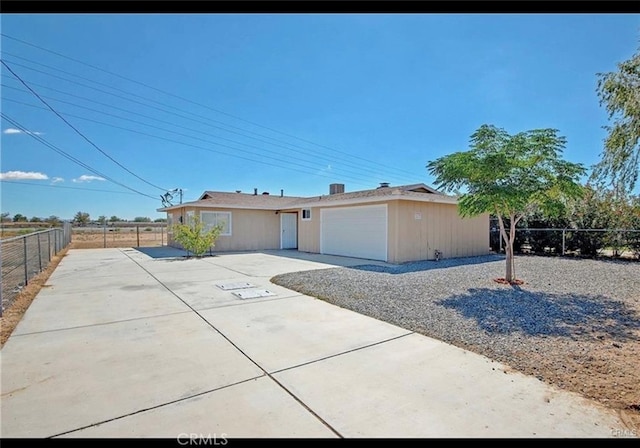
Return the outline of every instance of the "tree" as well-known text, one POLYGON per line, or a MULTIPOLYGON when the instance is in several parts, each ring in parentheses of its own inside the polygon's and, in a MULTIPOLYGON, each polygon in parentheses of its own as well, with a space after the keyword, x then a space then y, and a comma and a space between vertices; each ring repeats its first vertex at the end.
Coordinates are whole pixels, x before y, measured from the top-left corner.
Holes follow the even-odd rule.
POLYGON ((135 217, 134 220, 134 222, 151 222, 151 219, 147 217, 135 217))
POLYGON ((608 132, 605 142, 601 160, 595 167, 591 177, 595 180, 610 180, 615 189, 629 191, 633 190, 638 179, 640 162, 640 50, 630 59, 618 64, 618 72, 598 73, 598 81, 597 90, 601 106, 604 105, 609 115, 609 120, 613 120, 613 125, 604 127, 608 132))
POLYGON ((35 216, 30 219, 30 222, 37 223, 42 222, 42 219, 38 217, 35 216))
POLYGON ((11 222, 12 220, 9 212, 2 212, 0 216, 0 221, 3 222, 11 222))
POLYGON ((107 220, 107 217, 103 215, 102 215, 98 217, 97 222, 101 224, 102 225, 106 224, 107 220))
POLYGON ((566 138, 557 135, 556 129, 538 129, 510 135, 504 130, 491 125, 483 125, 471 135, 470 149, 465 152, 457 152, 427 163, 428 172, 436 177, 435 185, 449 192, 458 189, 467 189, 458 200, 459 213, 464 217, 492 213, 498 218, 500 233, 505 245, 506 261, 506 281, 513 284, 516 280, 513 247, 517 223, 524 217, 538 210, 551 216, 563 213, 566 198, 580 197, 583 190, 577 179, 586 172, 582 165, 561 160, 560 155, 566 143, 566 138))
POLYGON ((61 221, 59 217, 54 215, 51 215, 45 220, 54 227, 60 225, 61 221))
POLYGON ((167 221, 167 219, 165 218, 156 218, 154 221, 154 222, 159 223, 166 223, 167 221))
POLYGON ((15 214, 13 218, 13 222, 27 222, 28 220, 28 218, 27 217, 23 215, 18 213, 19 214, 15 214))
POLYGON ((121 218, 118 217, 114 215, 109 218, 109 222, 118 222, 122 221, 121 218))
POLYGON ((208 250, 213 247, 222 230, 222 226, 218 225, 207 230, 206 227, 196 215, 186 224, 177 224, 173 226, 174 240, 181 244, 184 249, 192 253, 197 257, 201 257, 208 250))
POLYGON ((89 213, 78 211, 74 217, 74 222, 75 222, 80 225, 84 225, 88 224, 90 220, 90 216, 89 213))

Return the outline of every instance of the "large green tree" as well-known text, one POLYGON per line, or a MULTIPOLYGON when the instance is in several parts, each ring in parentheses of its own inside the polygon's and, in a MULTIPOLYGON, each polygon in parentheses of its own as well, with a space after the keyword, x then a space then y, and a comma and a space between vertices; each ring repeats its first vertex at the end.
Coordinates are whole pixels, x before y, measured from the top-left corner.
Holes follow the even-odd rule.
POLYGON ((595 167, 592 175, 593 179, 610 181, 617 190, 632 191, 637 182, 640 168, 640 50, 628 60, 620 63, 617 71, 606 73, 599 73, 597 90, 601 105, 605 106, 612 124, 604 127, 608 132, 605 142, 601 160, 595 167))
POLYGON ((90 221, 90 217, 89 213, 78 211, 80 212, 77 212, 73 219, 77 224, 81 225, 85 225, 89 223, 90 221))
POLYGON ((506 280, 511 283, 516 281, 513 247, 516 231, 516 224, 524 217, 538 210, 550 216, 562 213, 566 199, 578 197, 583 193, 578 180, 585 172, 583 165, 568 162, 560 159, 567 140, 554 129, 538 129, 510 135, 503 129, 490 125, 484 125, 472 134, 469 151, 454 153, 429 162, 426 167, 435 178, 436 186, 448 192, 464 189, 458 200, 459 213, 463 216, 474 216, 485 213, 495 214, 498 218, 501 236, 504 241, 506 257, 506 280))

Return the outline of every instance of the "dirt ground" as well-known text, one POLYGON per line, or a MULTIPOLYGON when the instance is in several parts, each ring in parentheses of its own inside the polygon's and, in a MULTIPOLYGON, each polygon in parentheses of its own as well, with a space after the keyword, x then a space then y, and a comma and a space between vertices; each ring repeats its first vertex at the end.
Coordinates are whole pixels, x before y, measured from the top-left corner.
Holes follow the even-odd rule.
POLYGON ((105 242, 107 248, 126 247, 152 247, 166 245, 167 239, 166 231, 163 235, 157 229, 151 232, 140 230, 139 235, 139 245, 135 228, 123 229, 119 232, 107 232, 106 239, 102 230, 94 232, 72 232, 71 249, 105 248, 105 242))
POLYGON ((52 258, 51 262, 48 267, 30 280, 28 285, 20 292, 9 307, 5 310, 0 318, 0 348, 4 345, 7 340, 40 290, 45 287, 47 281, 62 259, 66 256, 68 249, 64 249, 52 258))

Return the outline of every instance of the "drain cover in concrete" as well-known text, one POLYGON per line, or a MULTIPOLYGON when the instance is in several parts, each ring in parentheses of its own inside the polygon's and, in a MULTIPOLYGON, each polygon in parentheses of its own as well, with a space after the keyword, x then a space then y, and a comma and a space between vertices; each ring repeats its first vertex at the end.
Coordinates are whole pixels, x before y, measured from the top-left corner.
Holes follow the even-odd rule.
POLYGON ((276 294, 268 290, 264 289, 250 289, 242 291, 235 291, 231 293, 241 299, 247 299, 263 297, 275 296, 276 294))
POLYGON ((223 290, 229 290, 242 289, 255 287, 256 286, 252 284, 247 282, 239 282, 235 283, 225 283, 215 285, 217 286, 223 290))

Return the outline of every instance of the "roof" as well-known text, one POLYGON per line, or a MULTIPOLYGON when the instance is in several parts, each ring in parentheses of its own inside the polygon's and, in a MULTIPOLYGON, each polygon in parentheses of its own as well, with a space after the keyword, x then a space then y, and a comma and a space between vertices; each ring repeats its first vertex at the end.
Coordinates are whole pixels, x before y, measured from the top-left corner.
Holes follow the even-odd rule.
POLYGON ((416 200, 434 202, 455 203, 457 198, 442 194, 424 183, 390 187, 380 187, 373 189, 308 197, 283 196, 260 194, 235 193, 212 191, 205 191, 198 200, 160 209, 157 211, 166 211, 188 206, 203 208, 219 207, 224 208, 278 210, 305 207, 315 207, 326 204, 337 205, 344 203, 379 201, 394 199, 416 200))

